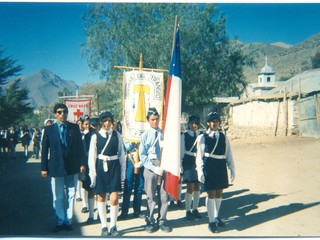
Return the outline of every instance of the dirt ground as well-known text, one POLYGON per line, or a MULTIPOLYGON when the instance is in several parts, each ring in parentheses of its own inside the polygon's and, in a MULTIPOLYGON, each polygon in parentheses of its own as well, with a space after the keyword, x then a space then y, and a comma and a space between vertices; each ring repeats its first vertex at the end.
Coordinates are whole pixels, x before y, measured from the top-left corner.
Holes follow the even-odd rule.
MULTIPOLYGON (((160 231, 150 234, 144 231, 144 220, 130 218, 124 221, 118 221, 117 225, 122 237, 211 237, 215 236, 220 237, 320 237, 320 141, 312 138, 302 138, 295 136, 289 137, 268 137, 249 139, 238 139, 231 141, 236 168, 236 178, 230 187, 224 191, 223 200, 220 212, 221 217, 226 223, 226 227, 220 229, 218 233, 212 234, 208 229, 208 218, 206 212, 205 201, 206 193, 201 194, 199 211, 203 215, 199 221, 185 221, 185 210, 174 207, 168 213, 168 224, 173 227, 172 233, 165 233, 160 231)), ((40 161, 32 158, 26 159, 22 158, 22 152, 18 152, 19 158, 13 160, 1 159, 0 168, 0 235, 5 236, 36 236, 53 237, 51 230, 54 224, 54 217, 51 204, 51 197, 49 180, 40 177, 40 161)), ((75 209, 74 230, 70 232, 61 232, 56 236, 77 237, 99 237, 101 228, 97 220, 91 225, 84 224, 89 214, 81 213, 82 202, 75 202, 75 209)), ((183 185, 182 200, 184 202, 185 185, 183 185)), ((144 199, 142 210, 146 212, 146 203, 144 199)), ((21 146, 17 149, 21 151, 21 146)))

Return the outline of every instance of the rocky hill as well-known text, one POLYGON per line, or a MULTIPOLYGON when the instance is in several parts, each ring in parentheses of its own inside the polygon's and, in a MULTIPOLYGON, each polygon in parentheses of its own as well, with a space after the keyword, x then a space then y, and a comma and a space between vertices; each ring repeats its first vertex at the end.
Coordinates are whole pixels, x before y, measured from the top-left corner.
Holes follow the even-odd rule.
POLYGON ((245 67, 244 71, 246 78, 247 82, 253 83, 257 81, 257 75, 265 64, 265 57, 267 57, 268 65, 272 67, 276 74, 276 81, 288 79, 302 72, 311 68, 311 59, 320 49, 320 33, 319 33, 294 46, 279 42, 272 44, 258 43, 246 44, 239 42, 237 44, 241 44, 245 52, 253 56, 257 64, 254 68, 245 67))
POLYGON ((22 77, 21 86, 29 89, 29 94, 30 102, 33 107, 38 108, 42 106, 47 106, 58 101, 58 93, 66 90, 71 93, 75 95, 76 90, 79 89, 78 85, 73 81, 63 79, 58 76, 50 71, 46 69, 41 69, 41 70, 28 77, 22 77))

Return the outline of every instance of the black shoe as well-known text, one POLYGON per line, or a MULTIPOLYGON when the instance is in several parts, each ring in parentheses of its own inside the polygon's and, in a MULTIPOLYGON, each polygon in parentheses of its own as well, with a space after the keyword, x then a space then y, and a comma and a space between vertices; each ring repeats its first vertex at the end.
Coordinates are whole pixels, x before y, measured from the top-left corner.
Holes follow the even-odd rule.
POLYGON ((120 221, 128 219, 128 215, 126 214, 120 214, 117 219, 118 220, 120 221))
POLYGON ((148 233, 152 233, 157 231, 158 229, 158 225, 154 223, 147 223, 147 225, 145 229, 148 233))
POLYGON ((119 232, 117 230, 116 226, 113 226, 110 230, 110 235, 114 237, 115 237, 119 236, 119 232))
POLYGON ((184 207, 183 203, 179 200, 178 199, 177 205, 179 209, 184 209, 184 207))
POLYGON ((90 217, 89 217, 86 222, 86 224, 90 225, 91 224, 93 223, 94 219, 90 217))
POLYGON ((215 222, 211 222, 210 224, 209 222, 208 229, 213 233, 217 233, 218 231, 217 226, 215 222))
POLYGON ((163 223, 164 224, 160 224, 159 227, 161 230, 167 233, 171 232, 172 230, 172 228, 163 223))
POLYGON ((192 211, 192 215, 197 219, 200 219, 202 217, 198 210, 196 209, 192 211))
POLYGON ((67 231, 72 231, 73 229, 71 224, 65 224, 64 226, 64 230, 67 231))
POLYGON ((52 231, 54 233, 60 232, 60 231, 64 230, 64 226, 62 225, 58 225, 54 227, 52 231))
POLYGON ((190 212, 192 211, 188 211, 187 213, 186 211, 186 219, 189 221, 191 221, 195 219, 194 215, 190 212))
POLYGON ((105 227, 103 228, 102 228, 101 232, 101 236, 104 237, 109 235, 108 230, 108 229, 109 228, 105 227))
POLYGON ((81 211, 83 213, 88 213, 89 211, 87 207, 83 207, 81 211))
POLYGON ((222 228, 226 226, 224 222, 218 217, 216 219, 215 217, 216 224, 218 227, 222 227, 222 228))
POLYGON ((171 202, 170 200, 169 206, 170 208, 174 208, 175 203, 174 203, 173 199, 171 202))

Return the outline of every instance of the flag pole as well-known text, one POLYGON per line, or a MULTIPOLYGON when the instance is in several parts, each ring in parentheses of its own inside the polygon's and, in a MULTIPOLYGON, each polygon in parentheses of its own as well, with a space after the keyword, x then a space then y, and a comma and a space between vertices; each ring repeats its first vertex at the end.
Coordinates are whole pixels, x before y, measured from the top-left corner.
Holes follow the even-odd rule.
POLYGON ((178 17, 176 14, 175 18, 174 31, 172 45, 171 60, 172 58, 172 57, 174 49, 175 40, 176 36, 176 32, 178 21, 178 17))

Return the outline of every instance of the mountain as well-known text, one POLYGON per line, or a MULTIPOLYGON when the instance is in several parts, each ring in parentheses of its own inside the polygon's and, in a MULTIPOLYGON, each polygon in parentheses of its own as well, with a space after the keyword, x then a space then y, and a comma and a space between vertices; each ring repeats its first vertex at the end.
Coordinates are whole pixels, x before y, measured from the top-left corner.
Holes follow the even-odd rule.
POLYGON ((47 106, 53 103, 58 102, 59 98, 58 97, 58 92, 63 92, 67 89, 68 92, 74 95, 79 88, 77 84, 73 81, 63 79, 58 76, 50 71, 46 69, 42 69, 30 76, 21 78, 21 86, 26 87, 29 91, 29 97, 31 106, 38 108, 42 106, 47 106))
POLYGON ((276 81, 288 79, 298 74, 307 70, 311 69, 311 59, 320 49, 320 33, 315 35, 296 45, 292 46, 285 43, 277 43, 273 44, 259 43, 245 44, 238 41, 236 44, 240 44, 244 51, 246 53, 254 57, 256 63, 256 67, 244 67, 244 72, 247 82, 251 83, 253 82, 257 82, 257 75, 265 64, 265 60, 266 56, 268 65, 272 67, 276 74, 276 81))

